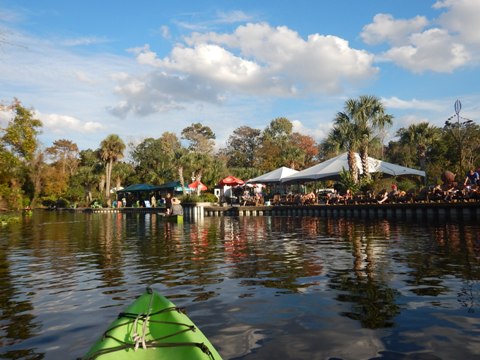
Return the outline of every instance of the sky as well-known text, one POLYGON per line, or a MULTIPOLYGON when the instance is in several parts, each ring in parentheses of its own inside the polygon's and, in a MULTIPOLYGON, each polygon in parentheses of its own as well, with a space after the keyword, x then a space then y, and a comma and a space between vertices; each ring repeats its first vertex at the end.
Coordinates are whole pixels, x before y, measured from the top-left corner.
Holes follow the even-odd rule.
MULTIPOLYGON (((460 116, 480 122, 480 0, 240 0, 186 0, 182 1, 148 0, 126 1, 0 0, 0 102, 7 105, 16 97, 44 123, 39 137, 43 146, 48 147, 56 140, 65 139, 75 142, 81 150, 98 148, 101 141, 110 134, 117 134, 127 143, 137 144, 148 137, 158 138, 166 131, 180 135, 182 130, 193 123, 200 123, 211 128, 215 134, 217 148, 223 147, 233 131, 243 125, 262 130, 275 118, 286 117, 294 124, 294 130, 322 141, 330 131, 335 114, 342 111, 346 100, 364 95, 374 95, 381 99, 388 113, 394 115, 394 122, 385 137, 385 141, 393 139, 398 128, 425 121, 440 127, 455 113, 454 104, 458 98, 462 105, 460 116)), ((0 127, 6 127, 13 114, 0 110, 0 127)))

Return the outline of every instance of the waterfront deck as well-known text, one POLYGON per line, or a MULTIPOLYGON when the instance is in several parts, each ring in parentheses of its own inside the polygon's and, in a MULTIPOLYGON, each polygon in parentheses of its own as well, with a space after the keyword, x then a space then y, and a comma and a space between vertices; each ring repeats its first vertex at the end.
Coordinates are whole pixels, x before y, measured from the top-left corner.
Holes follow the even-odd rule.
MULTIPOLYGON (((332 217, 371 218, 406 219, 437 219, 460 220, 480 220, 480 202, 435 202, 413 203, 395 203, 379 204, 313 205, 298 206, 294 205, 264 206, 241 206, 235 205, 221 206, 209 203, 193 204, 183 204, 185 216, 187 218, 194 218, 216 216, 299 216, 332 217)), ((160 208, 88 208, 84 209, 69 209, 73 211, 81 211, 93 213, 162 213, 166 210, 160 208)))
POLYGON ((228 207, 212 206, 204 208, 205 216, 262 216, 266 215, 275 216, 297 216, 338 217, 373 218, 410 219, 447 219, 454 220, 458 219, 471 220, 480 220, 480 202, 460 202, 450 203, 446 202, 438 203, 430 202, 426 203, 370 204, 328 205, 288 206, 236 206, 228 207))

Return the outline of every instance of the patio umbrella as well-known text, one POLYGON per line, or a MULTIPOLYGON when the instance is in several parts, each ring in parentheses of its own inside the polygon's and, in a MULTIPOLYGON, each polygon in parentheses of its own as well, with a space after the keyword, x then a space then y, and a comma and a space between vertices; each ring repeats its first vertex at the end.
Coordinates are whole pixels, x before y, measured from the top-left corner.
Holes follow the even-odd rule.
POLYGON ((202 182, 198 180, 188 185, 189 188, 192 189, 200 189, 198 190, 203 191, 207 190, 207 186, 202 183, 202 182))
POLYGON ((219 181, 218 185, 223 186, 225 185, 230 186, 234 186, 243 185, 244 183, 244 181, 233 176, 227 176, 227 177, 219 181))

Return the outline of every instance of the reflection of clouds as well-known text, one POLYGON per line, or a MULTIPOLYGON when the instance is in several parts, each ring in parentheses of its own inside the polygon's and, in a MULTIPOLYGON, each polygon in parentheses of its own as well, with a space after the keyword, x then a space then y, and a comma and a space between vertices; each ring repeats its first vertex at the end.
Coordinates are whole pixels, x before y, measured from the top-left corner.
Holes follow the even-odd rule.
POLYGON ((480 353, 480 342, 478 337, 472 342, 473 336, 466 340, 465 333, 462 329, 477 329, 477 334, 480 327, 480 319, 471 317, 467 318, 459 316, 455 317, 448 314, 425 312, 417 312, 416 320, 421 323, 428 323, 432 324, 418 328, 414 326, 410 329, 405 329, 399 334, 394 334, 398 341, 402 342, 405 347, 409 347, 418 348, 418 344, 425 344, 418 351, 405 352, 414 358, 441 359, 434 354, 441 354, 442 359, 470 359, 477 358, 480 353), (425 357, 419 357, 420 353, 425 357), (476 353, 477 357, 471 355, 476 353), (462 346, 457 345, 462 343, 462 346))
POLYGON ((262 334, 260 329, 243 324, 235 324, 226 327, 217 334, 209 339, 213 344, 220 344, 216 347, 224 359, 228 359, 246 355, 250 353, 255 349, 260 347, 259 342, 267 337, 263 334, 262 334))
MULTIPOLYGON (((287 328, 296 330, 289 331, 287 335, 277 334, 272 334, 272 329, 268 332, 242 324, 227 327, 217 335, 209 339, 214 343, 224 359, 243 357, 254 351, 256 359, 324 359, 337 358, 347 360, 352 359, 371 359, 384 349, 380 336, 383 334, 361 329, 352 332, 352 323, 343 319, 334 321, 330 329, 315 330, 298 327, 298 324, 282 325, 283 330, 287 328)), ((277 328, 274 332, 281 332, 277 328)))

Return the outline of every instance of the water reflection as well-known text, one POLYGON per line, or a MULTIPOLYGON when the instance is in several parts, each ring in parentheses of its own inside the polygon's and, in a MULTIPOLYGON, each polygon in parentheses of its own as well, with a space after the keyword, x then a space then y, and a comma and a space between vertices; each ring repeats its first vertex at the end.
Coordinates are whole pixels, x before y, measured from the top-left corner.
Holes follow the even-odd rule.
POLYGON ((479 329, 480 230, 478 224, 446 223, 420 225, 382 220, 371 221, 337 218, 291 217, 221 217, 190 221, 180 224, 167 222, 156 214, 85 214, 46 212, 36 214, 27 222, 0 228, 0 358, 63 358, 65 349, 69 348, 74 358, 80 356, 108 322, 149 283, 180 305, 188 307, 191 315, 218 347, 224 358, 293 359, 313 357, 326 358, 363 359, 415 353, 441 358, 446 337, 450 338, 449 351, 468 359, 480 354, 480 345, 475 334, 479 329), (462 346, 453 340, 461 337, 468 346, 462 346))

